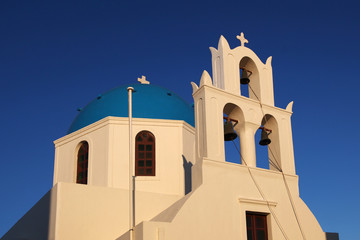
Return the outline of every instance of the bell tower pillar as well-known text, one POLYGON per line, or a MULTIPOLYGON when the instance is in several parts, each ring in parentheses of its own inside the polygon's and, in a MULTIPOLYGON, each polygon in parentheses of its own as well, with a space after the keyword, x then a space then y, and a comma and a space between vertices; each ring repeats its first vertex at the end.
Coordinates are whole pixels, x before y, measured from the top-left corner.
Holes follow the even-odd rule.
POLYGON ((256 149, 255 140, 254 136, 259 126, 259 125, 255 124, 251 122, 245 122, 241 132, 238 133, 240 140, 241 161, 246 161, 247 166, 252 167, 256 167, 256 149))
POLYGON ((222 106, 217 97, 207 90, 210 85, 212 88, 212 81, 210 76, 208 72, 204 71, 201 77, 200 84, 200 88, 194 83, 192 83, 193 89, 193 94, 195 105, 195 117, 196 139, 196 155, 197 159, 206 158, 224 162, 225 160, 224 148, 222 146, 224 139, 223 131, 223 127, 222 106))

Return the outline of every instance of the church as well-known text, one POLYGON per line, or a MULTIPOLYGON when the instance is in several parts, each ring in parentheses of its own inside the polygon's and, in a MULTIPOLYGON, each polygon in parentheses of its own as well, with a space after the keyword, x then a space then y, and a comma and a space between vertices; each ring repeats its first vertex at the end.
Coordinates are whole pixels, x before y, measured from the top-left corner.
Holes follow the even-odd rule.
POLYGON ((174 92, 151 83, 143 76, 136 82, 117 87, 97 97, 79 111, 65 136, 54 141, 55 153, 53 187, 3 236, 2 240, 18 239, 81 240, 200 240, 224 239, 233 240, 339 240, 338 233, 325 233, 311 211, 299 196, 299 177, 296 173, 293 146, 291 120, 293 101, 284 109, 274 106, 273 76, 270 56, 264 64, 253 51, 245 46, 248 41, 242 32, 238 37, 241 46, 231 49, 226 39, 221 35, 217 48, 210 47, 212 58, 212 76, 205 70, 197 83, 191 82, 191 87, 194 103, 190 105, 174 92), (257 147, 267 148, 269 169, 258 167, 256 152, 257 147), (233 163, 225 152, 226 142, 233 142, 239 153, 241 163, 233 163), (255 142, 256 132, 261 132, 260 143, 255 142))

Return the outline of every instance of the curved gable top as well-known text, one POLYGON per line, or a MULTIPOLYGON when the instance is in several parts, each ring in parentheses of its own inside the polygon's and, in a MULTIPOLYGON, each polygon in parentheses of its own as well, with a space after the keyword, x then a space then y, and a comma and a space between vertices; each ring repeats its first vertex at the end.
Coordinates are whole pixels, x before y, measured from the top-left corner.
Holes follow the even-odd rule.
POLYGON ((265 104, 272 106, 274 106, 273 81, 273 77, 271 63, 272 57, 268 58, 265 65, 252 50, 244 46, 247 41, 242 35, 237 37, 241 42, 241 46, 231 49, 226 39, 222 36, 219 38, 218 49, 211 47, 210 49, 212 56, 213 81, 214 86, 236 95, 241 95, 240 78, 241 73, 240 69, 249 71, 253 74, 249 77, 252 91, 249 91, 249 97, 255 100, 260 101, 265 104))
POLYGON ((95 122, 109 116, 122 117, 128 117, 128 96, 127 87, 134 87, 133 97, 132 95, 133 107, 132 112, 134 118, 167 119, 172 120, 182 120, 195 127, 194 118, 194 112, 193 107, 172 91, 152 84, 129 84, 120 86, 109 91, 104 94, 99 96, 93 100, 85 107, 79 113, 72 123, 68 131, 68 134, 78 130, 95 122))

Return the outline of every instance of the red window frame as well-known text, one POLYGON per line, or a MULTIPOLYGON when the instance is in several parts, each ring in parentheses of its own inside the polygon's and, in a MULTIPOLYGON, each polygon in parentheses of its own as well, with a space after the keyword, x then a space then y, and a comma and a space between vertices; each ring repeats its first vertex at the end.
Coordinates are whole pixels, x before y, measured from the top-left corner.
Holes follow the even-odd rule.
POLYGON ((268 240, 267 223, 267 214, 250 212, 246 212, 246 217, 247 235, 247 239, 250 240, 268 240))
POLYGON ((135 176, 155 176, 155 162, 156 164, 155 157, 155 137, 151 132, 147 131, 141 131, 136 135, 135 142, 135 176))
POLYGON ((77 158, 77 168, 76 183, 83 184, 87 184, 88 174, 88 156, 89 146, 87 142, 81 142, 81 145, 78 151, 77 158))

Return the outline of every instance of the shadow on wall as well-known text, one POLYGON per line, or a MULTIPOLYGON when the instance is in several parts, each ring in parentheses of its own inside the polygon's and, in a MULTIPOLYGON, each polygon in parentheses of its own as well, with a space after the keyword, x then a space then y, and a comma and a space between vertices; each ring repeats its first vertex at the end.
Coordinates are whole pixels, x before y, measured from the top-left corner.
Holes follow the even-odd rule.
POLYGON ((52 190, 49 190, 21 219, 0 239, 2 240, 23 239, 45 240, 50 239, 49 232, 50 232, 51 210, 51 200, 52 190))
POLYGON ((130 240, 130 231, 125 232, 123 235, 119 236, 121 237, 116 238, 116 240, 130 240))
POLYGON ((185 195, 192 191, 192 173, 191 169, 193 165, 189 160, 188 162, 183 154, 182 156, 183 160, 184 174, 184 181, 185 191, 185 195))

